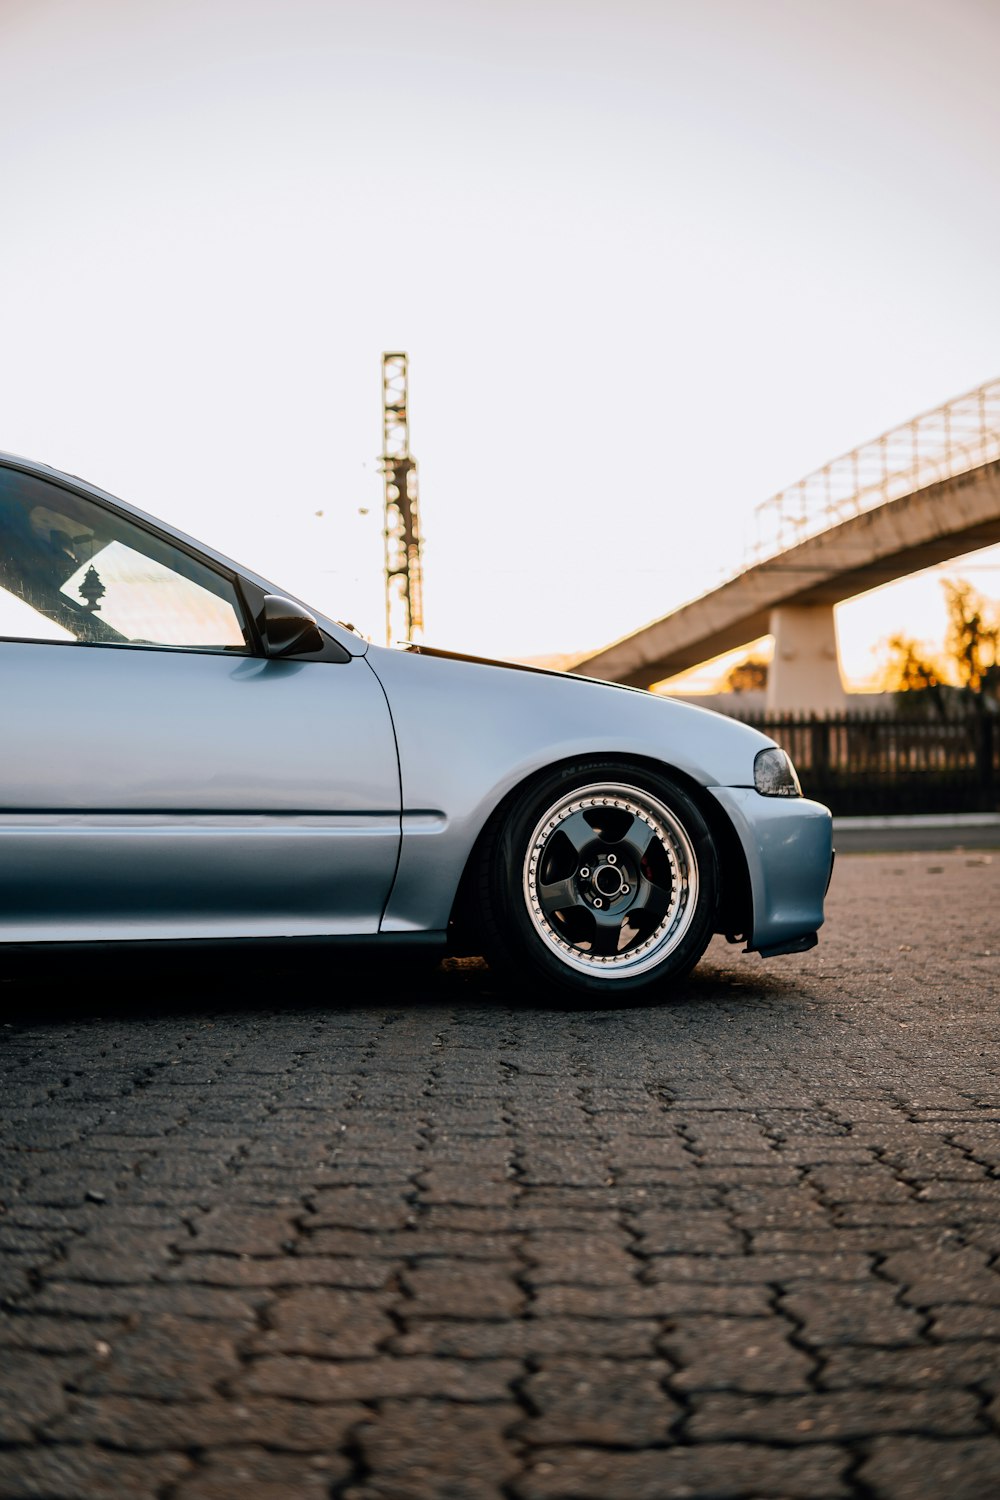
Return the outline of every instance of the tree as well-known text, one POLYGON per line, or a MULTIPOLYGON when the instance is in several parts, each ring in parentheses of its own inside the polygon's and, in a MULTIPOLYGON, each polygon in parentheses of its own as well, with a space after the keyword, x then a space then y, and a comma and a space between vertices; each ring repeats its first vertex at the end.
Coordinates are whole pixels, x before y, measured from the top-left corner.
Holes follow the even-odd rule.
POLYGON ((726 689, 737 694, 745 692, 766 689, 768 677, 768 663, 760 658, 749 657, 734 665, 726 676, 725 683, 726 689))
POLYGON ((984 694, 1000 696, 1000 614, 964 580, 942 580, 949 620, 946 646, 964 693, 981 708, 984 694))
POLYGON ((943 656, 936 662, 931 660, 916 641, 899 633, 890 638, 884 674, 884 690, 895 693, 900 707, 910 711, 930 707, 944 714, 947 697, 963 699, 979 713, 986 712, 988 698, 1000 698, 1000 612, 973 589, 965 580, 942 580, 948 615, 948 626, 943 656))
POLYGON ((942 680, 934 664, 922 654, 919 644, 914 640, 900 633, 889 638, 887 645, 890 654, 885 669, 885 690, 899 693, 917 692, 940 687, 942 680))
POLYGON ((942 679, 936 667, 922 652, 918 642, 901 634, 891 636, 887 643, 889 654, 885 669, 884 687, 895 694, 899 709, 909 714, 914 711, 920 712, 930 709, 940 715, 944 712, 941 690, 942 679))

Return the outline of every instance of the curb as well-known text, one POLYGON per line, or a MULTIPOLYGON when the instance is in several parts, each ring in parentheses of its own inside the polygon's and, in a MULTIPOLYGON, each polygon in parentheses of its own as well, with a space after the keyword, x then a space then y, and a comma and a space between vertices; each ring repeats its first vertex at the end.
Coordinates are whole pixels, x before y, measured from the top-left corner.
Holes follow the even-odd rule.
POLYGON ((965 813, 961 814, 927 814, 923 815, 834 817, 834 832, 908 830, 954 830, 986 828, 1000 829, 1000 813, 965 813))

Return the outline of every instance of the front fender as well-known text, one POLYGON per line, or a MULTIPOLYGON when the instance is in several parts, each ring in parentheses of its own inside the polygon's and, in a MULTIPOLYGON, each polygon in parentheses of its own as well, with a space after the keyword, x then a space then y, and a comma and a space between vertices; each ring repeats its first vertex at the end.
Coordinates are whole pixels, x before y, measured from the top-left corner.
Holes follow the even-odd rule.
POLYGON ((445 929, 465 863, 489 815, 512 789, 552 765, 589 756, 639 757, 676 768, 702 787, 752 785, 754 754, 771 741, 747 726, 712 713, 641 692, 570 677, 371 648, 366 659, 385 689, 396 732, 403 801, 402 841, 397 875, 380 929, 388 933, 445 929))

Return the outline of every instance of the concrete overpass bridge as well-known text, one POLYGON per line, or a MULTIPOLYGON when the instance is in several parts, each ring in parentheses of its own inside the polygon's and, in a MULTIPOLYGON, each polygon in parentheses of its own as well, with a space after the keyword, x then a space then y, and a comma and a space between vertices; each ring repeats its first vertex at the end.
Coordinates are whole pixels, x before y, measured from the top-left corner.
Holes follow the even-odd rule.
POLYGON ((741 571, 716 588, 572 666, 574 673, 646 687, 770 633, 776 640, 768 684, 768 709, 822 710, 843 707, 845 697, 838 662, 833 607, 838 602, 962 554, 1000 541, 1000 380, 995 380, 924 414, 833 461, 761 504, 755 511, 756 540, 741 571))

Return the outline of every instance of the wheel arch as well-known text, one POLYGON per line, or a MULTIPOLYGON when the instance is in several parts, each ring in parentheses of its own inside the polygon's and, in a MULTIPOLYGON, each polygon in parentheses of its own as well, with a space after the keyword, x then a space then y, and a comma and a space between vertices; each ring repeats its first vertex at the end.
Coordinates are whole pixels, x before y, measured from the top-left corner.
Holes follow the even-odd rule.
POLYGON ((475 939, 476 926, 475 903, 472 896, 474 877, 484 847, 520 796, 561 769, 592 764, 643 768, 672 781, 689 796, 705 819, 717 851, 719 871, 719 899, 715 931, 724 932, 731 941, 747 936, 753 930, 753 898, 749 869, 740 838, 723 808, 698 781, 669 762, 638 753, 615 752, 603 753, 592 752, 564 757, 537 767, 512 786, 486 817, 470 849, 457 886, 448 924, 449 943, 458 954, 478 951, 467 944, 475 939))

